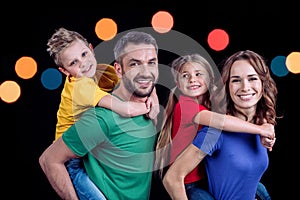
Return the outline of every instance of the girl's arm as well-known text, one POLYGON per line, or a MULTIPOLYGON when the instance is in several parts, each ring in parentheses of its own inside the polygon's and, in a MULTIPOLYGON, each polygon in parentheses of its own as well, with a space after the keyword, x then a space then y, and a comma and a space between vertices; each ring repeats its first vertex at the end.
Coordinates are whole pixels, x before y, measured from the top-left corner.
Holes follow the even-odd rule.
POLYGON ((108 94, 101 98, 102 99, 98 102, 98 106, 103 107, 104 107, 118 113, 119 114, 124 117, 131 117, 141 115, 148 113, 149 113, 150 109, 151 108, 147 108, 146 103, 138 102, 121 101, 121 100, 114 96, 110 94, 108 94))
POLYGON ((184 180, 185 176, 193 170, 203 159, 206 155, 205 153, 192 144, 190 144, 179 156, 167 171, 163 179, 163 184, 172 199, 173 200, 188 200, 186 193, 184 184, 184 180))
POLYGON ((243 120, 239 118, 233 116, 222 114, 221 114, 207 110, 200 111, 202 112, 197 113, 195 117, 194 118, 194 123, 213 127, 219 129, 228 131, 233 132, 244 132, 254 134, 260 134, 261 136, 273 139, 275 136, 274 126, 266 123, 261 125, 257 125, 243 120))

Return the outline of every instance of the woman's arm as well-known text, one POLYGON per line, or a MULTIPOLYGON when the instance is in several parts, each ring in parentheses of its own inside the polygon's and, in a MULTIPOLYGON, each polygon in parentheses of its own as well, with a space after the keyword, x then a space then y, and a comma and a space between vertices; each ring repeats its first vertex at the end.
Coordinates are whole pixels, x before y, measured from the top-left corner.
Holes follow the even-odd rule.
POLYGON ((233 116, 222 114, 221 114, 207 110, 203 110, 196 114, 194 118, 194 123, 213 127, 219 129, 228 131, 233 132, 244 132, 254 134, 259 134, 264 137, 270 138, 271 139, 275 138, 275 135, 274 126, 270 124, 257 125, 243 120, 239 118, 233 116))
POLYGON ((170 167, 167 171, 163 179, 163 184, 170 196, 173 200, 188 200, 186 193, 184 184, 184 180, 185 176, 193 170, 203 159, 206 155, 206 153, 205 153, 192 144, 190 144, 178 157, 170 167))

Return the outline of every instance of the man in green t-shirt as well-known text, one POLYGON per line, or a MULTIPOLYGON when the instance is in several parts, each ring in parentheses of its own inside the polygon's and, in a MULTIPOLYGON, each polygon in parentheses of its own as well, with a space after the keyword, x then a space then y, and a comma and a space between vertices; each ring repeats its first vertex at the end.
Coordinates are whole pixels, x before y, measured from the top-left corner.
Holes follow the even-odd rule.
MULTIPOLYGON (((122 117, 111 110, 100 107, 96 107, 90 109, 83 114, 79 121, 72 126, 56 141, 47 148, 40 157, 39 162, 50 183, 61 198, 66 199, 77 199, 76 193, 64 164, 69 158, 83 157, 84 163, 87 173, 90 178, 101 190, 107 199, 118 199, 147 200, 149 197, 154 154, 153 150, 156 136, 155 124, 148 118, 143 115, 129 118, 122 117)), ((114 66, 116 72, 120 79, 120 83, 111 94, 124 101, 145 102, 153 90, 158 79, 158 49, 156 41, 151 35, 143 32, 131 31, 119 39, 114 48, 115 61, 114 66)))

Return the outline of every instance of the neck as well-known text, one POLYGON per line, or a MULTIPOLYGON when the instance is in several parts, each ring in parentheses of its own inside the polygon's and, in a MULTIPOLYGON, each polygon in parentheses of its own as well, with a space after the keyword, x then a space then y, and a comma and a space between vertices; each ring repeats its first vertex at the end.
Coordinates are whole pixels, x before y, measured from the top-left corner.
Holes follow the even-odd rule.
POLYGON ((113 94, 117 96, 123 100, 125 101, 142 102, 146 102, 147 98, 148 97, 138 97, 134 95, 133 94, 128 92, 128 90, 121 85, 119 85, 113 92, 113 94))
POLYGON ((246 120, 245 118, 246 115, 247 116, 247 120, 248 122, 252 122, 254 115, 255 117, 256 107, 255 108, 253 107, 246 109, 248 108, 244 109, 246 108, 241 109, 236 107, 236 109, 237 109, 245 115, 245 116, 241 115, 242 114, 237 114, 237 116, 235 116, 244 120, 246 120))

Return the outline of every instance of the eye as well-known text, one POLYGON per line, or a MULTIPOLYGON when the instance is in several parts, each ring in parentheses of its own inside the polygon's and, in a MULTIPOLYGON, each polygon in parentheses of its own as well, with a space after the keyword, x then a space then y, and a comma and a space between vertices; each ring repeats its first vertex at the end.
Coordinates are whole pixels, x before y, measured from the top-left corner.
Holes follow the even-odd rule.
POLYGON ((256 77, 252 77, 248 79, 250 80, 248 81, 255 81, 259 79, 256 77))
POLYGON ((156 64, 156 61, 151 61, 147 64, 153 66, 156 66, 157 62, 156 64))
POLYGON ((180 76, 183 78, 188 79, 189 77, 190 76, 186 73, 184 73, 180 76))
POLYGON ((136 67, 140 65, 139 63, 135 62, 130 62, 129 65, 131 67, 136 67))
POLYGON ((77 61, 76 60, 72 61, 69 65, 70 67, 76 65, 77 63, 77 61))
POLYGON ((197 78, 199 76, 205 75, 199 72, 197 73, 196 74, 197 78))
POLYGON ((240 82, 240 79, 231 79, 232 84, 233 83, 236 82, 240 82))
POLYGON ((82 53, 82 57, 86 57, 88 53, 87 51, 86 51, 82 53))

